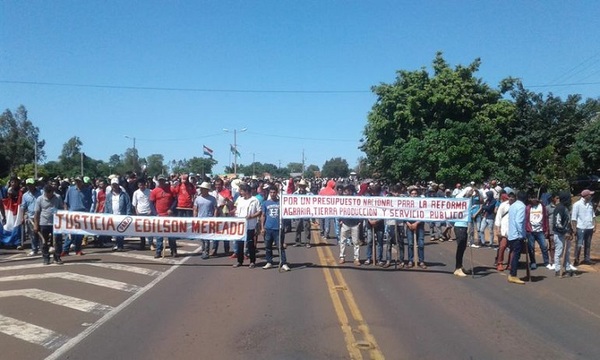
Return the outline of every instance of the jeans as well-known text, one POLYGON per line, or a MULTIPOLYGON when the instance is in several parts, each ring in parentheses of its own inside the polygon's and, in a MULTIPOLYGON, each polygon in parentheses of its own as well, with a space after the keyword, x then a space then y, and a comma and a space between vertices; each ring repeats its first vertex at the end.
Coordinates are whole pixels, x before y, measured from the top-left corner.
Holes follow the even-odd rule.
POLYGON ((442 222, 433 222, 432 224, 431 222, 432 238, 437 239, 441 239, 442 237, 442 222))
POLYGON ((283 246, 284 238, 284 234, 278 229, 265 229, 264 241, 265 247, 265 259, 267 263, 273 263, 273 246, 275 242, 279 238, 279 247, 278 247, 280 255, 280 260, 282 264, 286 264, 287 262, 286 254, 285 250, 283 246))
POLYGON ((342 223, 341 228, 340 239, 339 243, 340 251, 339 257, 344 260, 345 256, 345 251, 346 245, 350 243, 350 238, 353 246, 353 256, 354 260, 359 260, 360 256, 360 250, 359 229, 359 225, 351 226, 346 225, 342 223))
MULTIPOLYGON (((154 239, 154 237, 150 236, 148 238, 144 237, 140 237, 140 245, 142 248, 143 249, 147 243, 150 246, 152 246, 154 239)), ((153 215, 149 213, 147 214, 136 214, 139 216, 151 216, 153 215)))
POLYGON ((296 235, 295 240, 296 244, 302 244, 302 238, 304 238, 304 243, 306 244, 310 244, 310 236, 311 224, 310 219, 299 219, 296 228, 296 235))
POLYGON ((329 237, 331 218, 323 218, 321 219, 320 220, 321 232, 322 238, 323 236, 326 240, 329 237))
POLYGON ((33 220, 29 219, 25 221, 24 234, 29 234, 29 235, 31 239, 31 250, 37 253, 39 251, 40 247, 39 234, 33 231, 33 220))
POLYGON ((116 247, 119 249, 124 249, 124 237, 122 236, 117 236, 115 237, 116 241, 116 247))
POLYGON ((510 260, 510 276, 517 276, 517 270, 521 254, 521 250, 523 243, 524 239, 517 239, 508 241, 511 256, 509 256, 510 260))
POLYGON ((384 228, 383 224, 378 224, 373 227, 369 224, 367 224, 368 238, 366 256, 368 261, 372 260, 373 254, 373 236, 375 236, 376 256, 375 262, 382 262, 383 252, 384 228))
POLYGON ((334 221, 334 228, 336 240, 339 245, 340 239, 340 225, 339 218, 335 218, 334 221))
POLYGON ((420 222, 415 230, 411 230, 407 224, 406 230, 406 234, 408 241, 408 262, 414 262, 414 246, 415 236, 417 237, 418 259, 419 263, 424 262, 424 222, 420 222))
POLYGON ((575 257, 576 261, 579 261, 581 249, 583 246, 584 250, 584 261, 588 262, 591 260, 590 256, 591 246, 591 242, 593 233, 593 229, 583 229, 577 228, 577 248, 575 257))
POLYGON ((42 242, 42 255, 45 263, 49 263, 50 257, 49 250, 53 245, 55 249, 53 257, 55 261, 60 260, 60 250, 62 247, 62 234, 52 234, 53 225, 40 225, 40 231, 43 235, 42 242))
POLYGON ((70 247, 71 243, 75 243, 75 252, 80 252, 81 250, 82 243, 83 239, 83 235, 70 234, 64 242, 62 249, 62 251, 68 254, 70 250, 70 247))
MULTIPOLYGON (((177 254, 177 250, 176 239, 174 238, 168 237, 168 242, 169 248, 172 254, 176 255, 177 254)), ((157 256, 161 254, 163 249, 163 245, 164 237, 157 237, 156 252, 157 256)))
MULTIPOLYGON (((218 250, 219 244, 222 241, 211 241, 211 247, 212 251, 216 254, 218 250)), ((224 246, 224 250, 225 254, 228 254, 230 251, 230 241, 223 241, 224 246)))
POLYGON ((479 237, 481 244, 485 244, 485 231, 487 227, 489 230, 489 246, 493 245, 494 241, 493 240, 494 234, 493 230, 494 224, 494 219, 483 219, 481 222, 479 229, 479 237))
POLYGON ((388 236, 388 247, 386 253, 386 261, 392 260, 391 259, 392 246, 395 244, 398 244, 398 258, 400 262, 404 262, 405 248, 405 243, 404 228, 399 225, 389 225, 386 229, 388 236))
POLYGON ((235 252, 237 256, 237 260, 240 265, 243 264, 244 256, 244 242, 248 250, 248 255, 251 263, 256 263, 256 253, 254 244, 254 240, 255 229, 248 229, 246 235, 246 239, 245 241, 236 241, 236 250, 235 252))
POLYGON ((539 245, 542 253, 544 265, 547 265, 549 262, 549 258, 544 233, 542 232, 532 232, 527 234, 528 244, 529 255, 532 263, 536 263, 535 258, 535 243, 536 241, 539 245))
MULTIPOLYGON (((554 253, 554 261, 555 271, 560 271, 561 267, 561 261, 563 249, 565 241, 565 235, 556 233, 554 235, 555 252, 554 253)), ((567 264, 565 261, 565 268, 567 264)), ((564 250, 568 251, 568 248, 564 250)))
MULTIPOLYGON (((481 216, 478 216, 474 218, 473 217, 471 226, 469 226, 469 233, 468 231, 469 239, 469 244, 475 244, 475 229, 480 229, 481 225, 481 216)), ((483 239, 479 238, 479 241, 481 244, 483 239)))
POLYGON ((455 269, 463 269, 463 263, 464 253, 466 249, 467 245, 467 238, 468 236, 467 231, 467 227, 461 227, 455 226, 454 229, 456 237, 457 247, 455 258, 455 269))

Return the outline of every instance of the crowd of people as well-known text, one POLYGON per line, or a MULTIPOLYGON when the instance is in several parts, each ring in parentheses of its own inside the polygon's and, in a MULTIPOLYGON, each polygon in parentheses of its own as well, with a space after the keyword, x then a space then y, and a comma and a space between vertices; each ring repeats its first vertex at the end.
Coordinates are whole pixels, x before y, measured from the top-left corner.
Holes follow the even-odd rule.
MULTIPOLYGON (((425 236, 427 231, 431 241, 457 241, 457 249, 454 275, 461 277, 467 276, 463 268, 463 256, 467 247, 495 249, 494 265, 498 271, 510 270, 509 282, 523 283, 515 274, 523 248, 531 270, 543 266, 560 276, 562 272, 573 273, 580 264, 591 264, 591 241, 595 228, 595 209, 592 201, 593 191, 585 190, 581 192, 579 200, 572 204, 570 193, 566 191, 554 194, 540 194, 530 191, 516 191, 493 180, 479 184, 472 182, 464 187, 459 183, 451 189, 435 182, 410 184, 388 184, 377 180, 337 179, 275 179, 251 177, 240 178, 202 177, 195 174, 173 174, 169 176, 139 177, 133 172, 123 176, 111 175, 107 178, 76 177, 71 179, 19 179, 13 176, 7 185, 0 188, 0 214, 5 222, 7 209, 12 211, 20 205, 25 211, 24 234, 32 246, 27 255, 36 255, 41 251, 45 264, 49 264, 53 246, 53 262, 61 264, 63 257, 71 254, 84 255, 85 240, 91 240, 96 247, 112 246, 112 251, 124 251, 124 238, 101 235, 86 239, 81 235, 69 235, 63 243, 61 234, 52 234, 52 218, 56 210, 142 216, 210 217, 234 216, 247 218, 247 241, 223 241, 223 254, 235 260, 234 267, 239 267, 248 259, 250 268, 256 267, 257 241, 264 238, 266 269, 273 267, 273 247, 279 248, 281 270, 289 271, 285 250, 284 235, 295 225, 295 239, 293 246, 311 248, 311 228, 318 227, 322 238, 334 237, 339 247, 339 264, 346 263, 346 247, 352 247, 352 261, 356 266, 369 265, 389 267, 393 261, 400 268, 428 268, 425 256, 425 236), (326 218, 319 221, 312 219, 279 220, 280 193, 296 195, 470 198, 469 221, 443 222, 429 222, 399 219, 326 218), (367 245, 365 259, 360 259, 361 245, 367 245), (541 262, 536 261, 536 243, 541 253, 541 262), (396 246, 397 258, 392 260, 392 250, 396 246), (573 241, 575 245, 572 263, 570 254, 573 241)), ((150 249, 156 258, 163 257, 164 237, 139 238, 139 250, 150 249)), ((203 240, 201 258, 208 259, 218 255, 220 241, 203 240)), ((166 238, 171 256, 178 257, 176 238, 166 238)), ((16 247, 22 250, 25 244, 22 240, 16 247)))

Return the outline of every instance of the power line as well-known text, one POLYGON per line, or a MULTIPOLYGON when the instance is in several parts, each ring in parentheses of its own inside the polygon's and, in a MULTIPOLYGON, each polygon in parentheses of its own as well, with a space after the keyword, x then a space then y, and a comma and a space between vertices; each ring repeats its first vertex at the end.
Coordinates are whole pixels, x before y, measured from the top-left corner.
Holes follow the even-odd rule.
POLYGON ((86 88, 116 89, 129 90, 169 91, 188 92, 241 93, 293 93, 316 94, 334 94, 357 93, 371 93, 371 90, 267 90, 245 89, 222 89, 200 88, 187 88, 165 87, 150 87, 136 86, 114 85, 87 84, 46 82, 30 81, 0 80, 0 83, 45 86, 71 87, 86 88))

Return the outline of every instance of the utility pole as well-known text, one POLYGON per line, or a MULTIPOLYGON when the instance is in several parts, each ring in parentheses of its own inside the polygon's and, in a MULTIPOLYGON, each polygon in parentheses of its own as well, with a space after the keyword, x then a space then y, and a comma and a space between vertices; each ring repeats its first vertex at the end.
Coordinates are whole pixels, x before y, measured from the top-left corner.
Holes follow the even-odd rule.
POLYGON ((305 163, 304 148, 302 151, 302 177, 304 177, 305 167, 305 163))
MULTIPOLYGON (((237 159, 238 155, 237 144, 237 134, 238 130, 237 129, 233 129, 234 137, 233 152, 232 150, 234 157, 234 175, 238 176, 237 175, 237 159)), ((248 128, 244 128, 239 130, 239 132, 245 132, 248 128)), ((223 131, 228 132, 232 132, 228 129, 223 129, 223 131)))

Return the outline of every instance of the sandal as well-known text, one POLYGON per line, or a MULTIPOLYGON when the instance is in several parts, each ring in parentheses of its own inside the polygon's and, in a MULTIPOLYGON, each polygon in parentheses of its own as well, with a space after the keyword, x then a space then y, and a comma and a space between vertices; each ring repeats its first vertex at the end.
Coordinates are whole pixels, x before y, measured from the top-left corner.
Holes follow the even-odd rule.
POLYGON ((406 268, 412 268, 414 265, 412 261, 409 261, 406 266, 406 268))
POLYGON ((427 269, 427 267, 425 263, 424 262, 420 262, 419 264, 418 262, 418 266, 422 269, 427 269))

